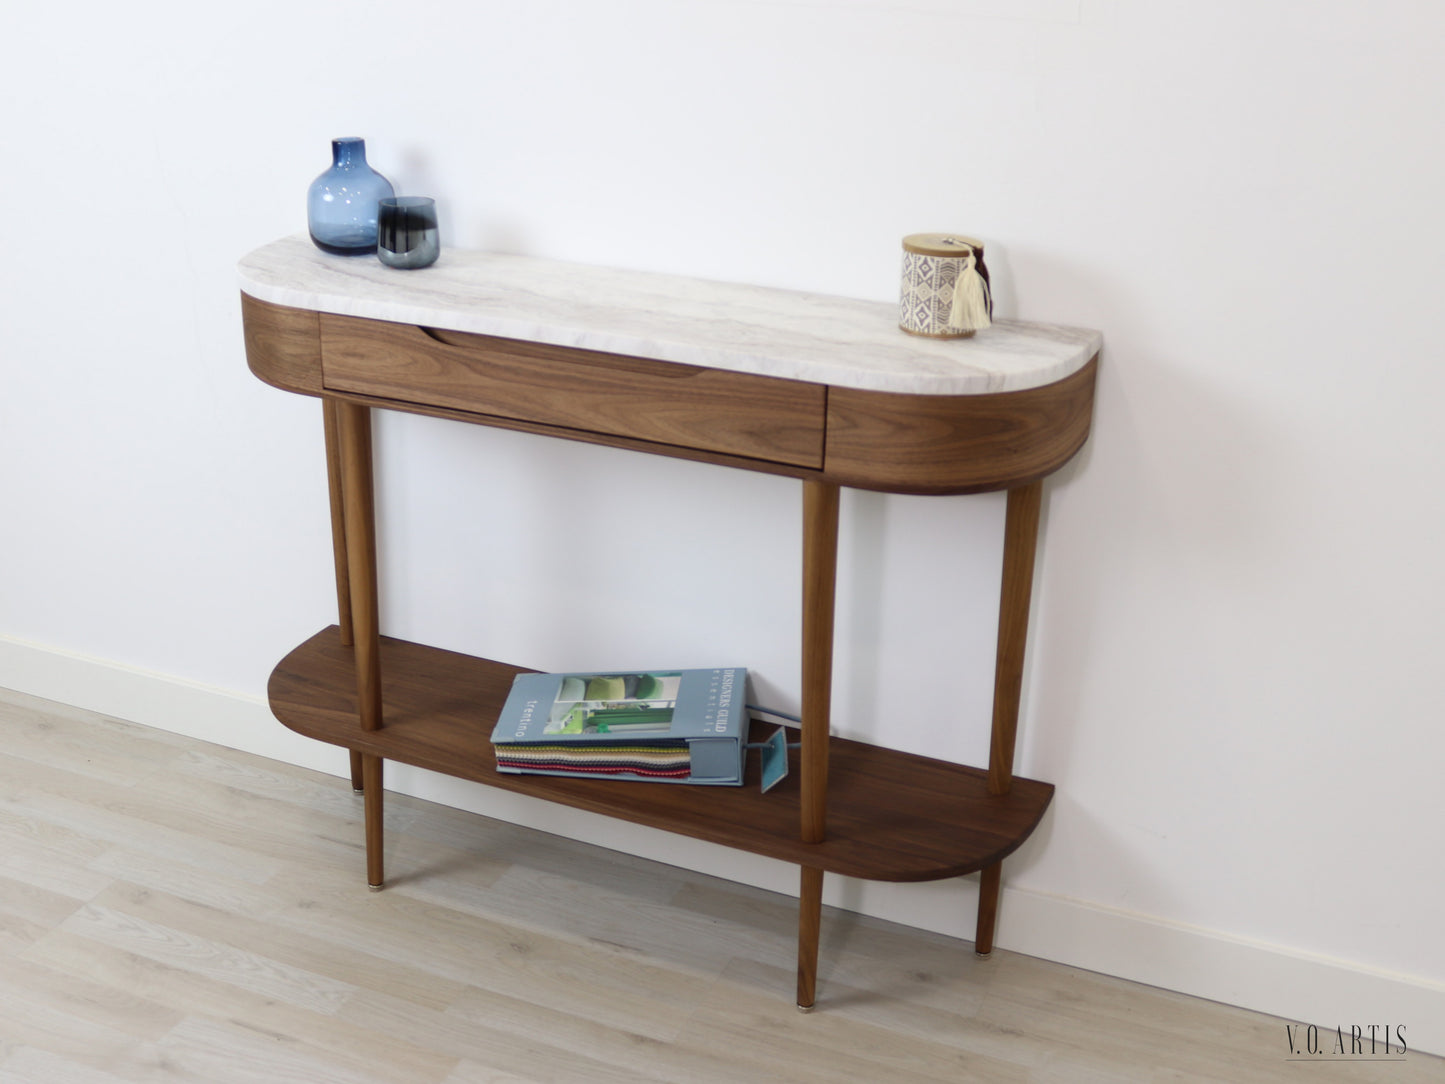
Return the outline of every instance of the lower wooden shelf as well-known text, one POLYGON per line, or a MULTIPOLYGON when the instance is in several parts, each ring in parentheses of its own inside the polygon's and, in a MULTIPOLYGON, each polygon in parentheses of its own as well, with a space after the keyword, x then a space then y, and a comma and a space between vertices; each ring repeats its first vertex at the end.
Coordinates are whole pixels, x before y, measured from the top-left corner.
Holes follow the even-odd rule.
POLYGON ((267 685, 271 708, 283 725, 307 737, 415 766, 824 871, 870 880, 921 881, 959 876, 993 865, 1015 850, 1036 828, 1055 791, 1052 784, 1016 777, 1007 796, 989 795, 986 771, 838 738, 830 746, 827 839, 814 845, 799 841, 799 790, 796 760, 787 779, 765 796, 758 791, 756 755, 749 754, 747 779, 741 788, 503 774, 497 771, 489 735, 519 667, 382 636, 383 729, 367 733, 358 727, 354 652, 342 645, 337 625, 317 633, 284 657, 267 685))

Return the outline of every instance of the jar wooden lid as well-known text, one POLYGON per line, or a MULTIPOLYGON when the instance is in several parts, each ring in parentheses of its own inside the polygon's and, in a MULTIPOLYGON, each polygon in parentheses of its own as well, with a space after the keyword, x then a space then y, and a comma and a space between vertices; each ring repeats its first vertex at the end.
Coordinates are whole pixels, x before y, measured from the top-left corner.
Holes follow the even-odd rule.
POLYGON ((967 248, 971 248, 977 256, 983 256, 983 242, 964 235, 947 233, 919 233, 905 236, 902 243, 904 251, 935 257, 961 257, 967 255, 967 248))

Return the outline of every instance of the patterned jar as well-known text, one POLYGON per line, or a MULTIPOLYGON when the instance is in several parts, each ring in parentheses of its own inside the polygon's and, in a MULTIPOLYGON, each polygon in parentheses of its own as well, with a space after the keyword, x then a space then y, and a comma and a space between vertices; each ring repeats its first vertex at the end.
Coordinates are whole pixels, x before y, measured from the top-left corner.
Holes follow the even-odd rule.
POLYGON ((900 329, 912 334, 936 338, 965 338, 991 325, 992 299, 988 272, 984 264, 982 242, 964 235, 940 233, 922 233, 905 236, 900 301, 900 329))

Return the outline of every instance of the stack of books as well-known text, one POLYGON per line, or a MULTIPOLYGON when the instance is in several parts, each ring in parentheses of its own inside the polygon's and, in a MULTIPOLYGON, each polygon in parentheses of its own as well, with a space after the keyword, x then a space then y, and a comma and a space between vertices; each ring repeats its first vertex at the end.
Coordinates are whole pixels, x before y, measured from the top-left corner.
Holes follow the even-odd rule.
POLYGON ((492 734, 498 770, 511 773, 614 778, 711 785, 742 785, 747 719, 745 707, 746 668, 725 668, 621 673, 518 674, 492 734))

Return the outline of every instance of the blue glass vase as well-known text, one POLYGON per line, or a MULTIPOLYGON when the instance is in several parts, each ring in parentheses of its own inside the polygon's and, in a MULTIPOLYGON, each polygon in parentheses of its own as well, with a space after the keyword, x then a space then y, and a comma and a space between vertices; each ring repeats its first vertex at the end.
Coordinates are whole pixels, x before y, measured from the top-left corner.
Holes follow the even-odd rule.
POLYGON ((349 137, 332 140, 333 164, 311 184, 308 194, 308 226, 312 241, 324 251, 339 255, 370 255, 376 253, 378 234, 378 204, 380 199, 394 196, 393 187, 385 177, 371 169, 366 160, 364 139, 349 137))

